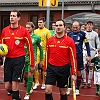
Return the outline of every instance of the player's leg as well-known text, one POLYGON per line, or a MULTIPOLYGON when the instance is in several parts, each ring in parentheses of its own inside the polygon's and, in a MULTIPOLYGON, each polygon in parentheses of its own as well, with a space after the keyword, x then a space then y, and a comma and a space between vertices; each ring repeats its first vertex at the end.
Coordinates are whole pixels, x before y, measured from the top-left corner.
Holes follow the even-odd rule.
POLYGON ((81 93, 79 91, 82 78, 81 75, 81 71, 78 71, 77 75, 76 88, 76 95, 79 95, 81 93))
POLYGON ((100 96, 100 72, 98 72, 94 71, 94 83, 96 86, 96 95, 100 96))
POLYGON ((6 94, 11 95, 12 95, 12 83, 9 82, 5 82, 5 89, 9 92, 6 94))
POLYGON ((86 84, 86 64, 84 64, 84 68, 85 69, 81 70, 82 78, 82 84, 81 88, 84 88, 86 84))
POLYGON ((85 69, 81 70, 82 78, 82 86, 81 86, 83 89, 86 84, 86 66, 87 62, 86 59, 87 55, 87 51, 85 50, 83 50, 83 58, 84 68, 85 69))
POLYGON ((46 85, 45 94, 45 100, 53 100, 52 93, 52 91, 53 85, 46 85))
POLYGON ((37 88, 39 85, 39 76, 38 65, 40 61, 40 54, 38 50, 37 55, 37 60, 34 72, 34 80, 35 78, 34 82, 35 80, 34 84, 33 89, 37 89, 37 88))
POLYGON ((67 65, 57 69, 57 72, 58 74, 57 74, 57 85, 59 87, 59 91, 60 91, 60 100, 68 100, 68 98, 67 98, 67 94, 66 95, 67 87, 68 87, 68 81, 69 79, 68 79, 70 75, 70 65, 68 64, 67 65), (59 73, 58 73, 59 72, 59 73))
POLYGON ((6 94, 11 95, 12 95, 12 82, 11 69, 11 60, 7 58, 6 57, 4 68, 4 75, 5 89, 6 89, 8 93, 6 94), (8 65, 8 63, 9 63, 9 64, 8 65))
MULTIPOLYGON (((26 74, 27 82, 27 88, 26 93, 24 98, 25 100, 29 100, 30 96, 30 92, 33 84, 33 75, 30 71, 30 62, 25 62, 25 67, 24 72, 28 74, 26 74)), ((24 73, 24 75, 25 75, 25 74, 24 73)), ((33 89, 32 88, 32 90, 33 90, 33 89)))
POLYGON ((96 86, 96 95, 98 95, 98 93, 99 87, 97 83, 98 79, 97 76, 97 72, 94 71, 94 83, 96 86))
MULTIPOLYGON (((31 89, 33 84, 33 74, 30 72, 28 72, 28 76, 27 87, 26 93, 24 99, 25 100, 29 100, 30 96, 30 91, 32 91, 31 89)), ((31 92, 31 93, 32 93, 33 92, 31 92)))
MULTIPOLYGON (((42 72, 42 77, 43 79, 41 89, 43 89, 44 91, 45 87, 45 82, 46 78, 45 73, 43 69, 44 68, 44 64, 43 63, 42 72)), ((45 64, 45 57, 46 57, 44 52, 44 59, 43 60, 45 64)))
POLYGON ((25 88, 27 86, 28 76, 28 69, 27 62, 25 62, 24 69, 24 82, 25 80, 24 84, 25 88))
POLYGON ((90 88, 91 88, 91 82, 93 75, 93 66, 89 66, 89 70, 88 81, 87 87, 90 88))
POLYGON ((80 94, 79 91, 81 83, 82 78, 81 74, 81 70, 85 69, 84 68, 83 63, 83 54, 78 54, 77 57, 77 68, 78 72, 77 75, 76 88, 76 95, 79 95, 80 94))
POLYGON ((48 64, 47 71, 46 81, 45 82, 46 86, 45 91, 45 100, 53 100, 52 91, 53 85, 56 85, 56 76, 53 70, 53 67, 55 67, 50 64, 48 64))
MULTIPOLYGON (((71 81, 71 67, 70 69, 70 75, 68 79, 68 88, 66 94, 69 95, 71 90, 72 90, 71 81)), ((71 65, 70 64, 70 66, 71 66, 71 65)))
MULTIPOLYGON (((35 68, 34 73, 35 83, 33 87, 33 89, 37 89, 37 88, 39 85, 39 73, 38 69, 36 70, 35 68)), ((38 66, 38 65, 39 64, 35 65, 38 66)))
POLYGON ((12 99, 17 100, 19 100, 19 97, 21 99, 19 95, 19 82, 22 82, 23 76, 24 65, 25 61, 25 57, 23 55, 22 57, 14 58, 12 61, 13 66, 12 67, 12 73, 13 71, 12 76, 12 99))
MULTIPOLYGON (((91 82, 93 75, 93 64, 91 62, 89 65, 89 69, 88 82, 87 87, 90 88, 91 88, 91 82)), ((91 59, 95 57, 96 51, 93 51, 92 49, 91 54, 91 59)))
POLYGON ((43 80, 42 83, 41 89, 44 90, 45 88, 45 83, 46 77, 44 73, 44 71, 42 71, 43 80))

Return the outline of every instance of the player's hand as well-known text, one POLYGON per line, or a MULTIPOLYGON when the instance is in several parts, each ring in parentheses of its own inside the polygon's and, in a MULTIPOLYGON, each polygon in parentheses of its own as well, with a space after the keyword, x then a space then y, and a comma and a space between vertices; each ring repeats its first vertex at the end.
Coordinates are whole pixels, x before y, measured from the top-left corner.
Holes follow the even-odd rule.
POLYGON ((88 57, 86 57, 87 62, 90 62, 91 60, 89 55, 88 57))
POLYGON ((77 75, 72 75, 72 80, 75 81, 76 81, 77 77, 77 75))
POLYGON ((34 72, 34 67, 30 67, 31 74, 32 73, 34 72))
POLYGON ((38 64, 35 65, 35 70, 38 70, 38 64))
POLYGON ((47 74, 47 72, 44 72, 44 76, 48 75, 47 74))
POLYGON ((40 68, 44 67, 43 66, 43 61, 44 60, 40 61, 40 68))
POLYGON ((0 67, 4 67, 4 64, 0 66, 0 67))

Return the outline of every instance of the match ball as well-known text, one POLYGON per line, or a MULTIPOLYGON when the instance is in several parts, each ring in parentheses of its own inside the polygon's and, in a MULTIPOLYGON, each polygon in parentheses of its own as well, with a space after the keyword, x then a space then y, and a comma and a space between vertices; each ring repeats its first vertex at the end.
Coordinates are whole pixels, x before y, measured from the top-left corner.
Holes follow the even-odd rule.
POLYGON ((5 44, 0 44, 0 55, 2 56, 6 56, 8 53, 8 46, 5 44))

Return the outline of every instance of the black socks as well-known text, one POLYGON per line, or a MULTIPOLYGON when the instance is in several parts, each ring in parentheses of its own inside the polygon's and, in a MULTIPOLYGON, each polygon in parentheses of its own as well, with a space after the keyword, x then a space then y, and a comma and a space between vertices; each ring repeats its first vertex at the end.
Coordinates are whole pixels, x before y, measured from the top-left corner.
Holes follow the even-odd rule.
POLYGON ((53 100, 52 93, 50 94, 45 94, 45 100, 53 100))

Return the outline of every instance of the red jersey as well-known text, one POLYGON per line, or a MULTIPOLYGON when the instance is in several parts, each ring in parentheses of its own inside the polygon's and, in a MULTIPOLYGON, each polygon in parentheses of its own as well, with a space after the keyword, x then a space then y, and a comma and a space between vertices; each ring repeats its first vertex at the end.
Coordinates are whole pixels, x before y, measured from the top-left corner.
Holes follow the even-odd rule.
POLYGON ((48 38, 47 45, 47 54, 48 62, 52 65, 56 66, 60 66, 60 67, 65 65, 71 62, 72 68, 72 74, 75 74, 76 72, 76 48, 73 40, 69 37, 65 35, 63 36, 65 37, 60 38, 56 38, 58 37, 54 36, 49 39, 48 38))
POLYGON ((29 34, 27 30, 23 27, 19 25, 18 24, 18 28, 14 29, 11 29, 10 26, 7 26, 7 27, 3 29, 1 36, 1 42, 7 45, 8 47, 8 53, 6 57, 9 58, 16 58, 17 57, 24 56, 26 53, 24 49, 24 45, 26 44, 28 48, 30 60, 30 66, 34 66, 34 52, 31 39, 29 34))

